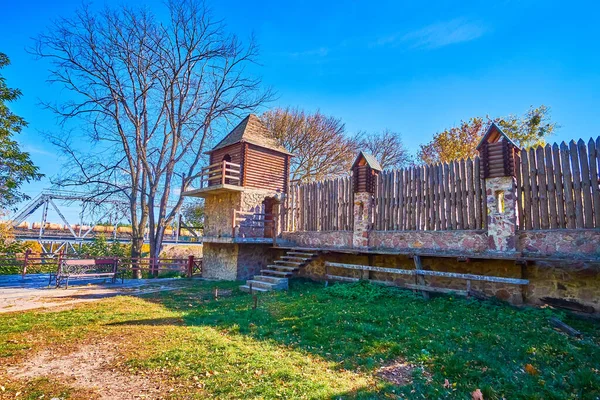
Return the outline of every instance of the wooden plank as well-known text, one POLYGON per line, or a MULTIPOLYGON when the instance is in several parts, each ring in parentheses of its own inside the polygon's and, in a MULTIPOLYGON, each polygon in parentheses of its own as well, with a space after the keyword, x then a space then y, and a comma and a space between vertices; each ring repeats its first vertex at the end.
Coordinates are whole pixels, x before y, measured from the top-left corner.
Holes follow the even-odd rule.
POLYGON ((536 165, 537 165, 536 158, 535 149, 533 148, 528 149, 529 155, 529 167, 531 194, 531 207, 532 225, 534 230, 540 230, 540 220, 539 199, 537 170, 536 165))
POLYGON ((573 189, 573 194, 575 205, 575 212, 576 228, 584 228, 584 224, 583 203, 582 195, 581 178, 579 162, 579 158, 577 146, 574 140, 570 140, 569 145, 572 171, 573 189))
POLYGON ((415 219, 415 230, 422 230, 422 213, 423 209, 422 202, 423 202, 422 195, 422 180, 423 168, 421 167, 417 167, 415 176, 416 182, 416 195, 415 214, 416 218, 415 219))
POLYGON ((549 229, 548 205, 547 184, 546 172, 545 167, 545 163, 544 150, 542 146, 537 146, 535 150, 536 154, 537 176, 539 198, 540 220, 540 225, 541 229, 549 229))
MULTIPOLYGON (((415 267, 416 270, 423 270, 421 259, 421 257, 417 255, 416 255, 412 258, 414 259, 415 267)), ((417 284, 424 287, 426 286, 425 277, 422 275, 416 275, 417 277, 417 284)), ((429 298, 429 294, 425 291, 421 291, 423 298, 427 299, 429 298)))
POLYGON ((524 202, 522 176, 520 158, 517 158, 516 163, 516 169, 515 174, 517 190, 517 197, 516 201, 518 220, 518 229, 523 231, 525 227, 524 223, 523 200, 524 202))
POLYGON ((566 333, 571 336, 578 337, 582 337, 582 333, 577 330, 566 324, 555 317, 551 317, 549 320, 550 324, 556 328, 566 333))
POLYGON ((588 152, 591 183, 592 196, 593 200, 594 220, 594 227, 600 227, 600 186, 599 188, 600 181, 596 162, 597 156, 597 150, 593 139, 590 139, 588 143, 588 152))
POLYGON ((476 229, 475 214, 475 195, 473 178, 473 161, 469 157, 466 162, 467 180, 466 179, 468 206, 468 218, 469 216, 468 225, 469 229, 476 229))
POLYGON ((414 275, 418 274, 426 276, 435 276, 449 278, 467 279, 471 280, 492 282, 499 283, 505 283, 521 285, 526 285, 530 282, 526 279, 510 278, 481 275, 457 273, 437 271, 427 270, 410 270, 360 265, 340 263, 330 262, 326 262, 325 265, 329 267, 334 267, 357 270, 379 272, 394 274, 409 275, 414 275))
POLYGON ((456 163, 452 162, 448 164, 449 174, 449 187, 451 218, 450 222, 452 231, 457 229, 457 214, 456 193, 456 185, 455 168, 455 164, 456 163))
POLYGON ((590 180, 590 168, 588 159, 587 148, 584 141, 581 138, 577 143, 579 155, 581 178, 581 186, 583 202, 584 226, 586 228, 594 228, 593 207, 592 192, 590 180))
POLYGON ((463 230, 466 229, 464 222, 464 214, 463 193, 462 186, 463 176, 461 173, 461 166, 459 161, 454 162, 455 172, 455 180, 457 209, 457 229, 463 230))
POLYGON ((452 230, 452 209, 450 189, 450 173, 448 164, 444 162, 443 166, 444 184, 444 199, 445 215, 445 219, 444 230, 452 230))
POLYGON ((552 160, 554 172, 555 192, 556 203, 557 213, 557 228, 566 228, 565 206, 565 202, 562 169, 560 159, 560 151, 558 146, 555 142, 552 147, 552 160))
POLYGON ((556 193, 555 178, 553 161, 552 154, 552 148, 549 144, 544 147, 545 160, 546 174, 547 185, 548 207, 548 211, 549 225, 550 229, 558 229, 558 223, 557 214, 558 216, 556 201, 557 198, 556 193))
POLYGON ((482 206, 483 202, 481 186, 481 177, 480 162, 481 162, 479 157, 475 157, 474 162, 474 169, 473 176, 474 184, 475 218, 475 229, 482 229, 482 217, 483 219, 482 206))
POLYGON ((566 210, 567 228, 572 229, 576 228, 575 206, 573 196, 573 182, 571 174, 570 152, 565 142, 561 142, 560 149, 561 161, 563 173, 563 182, 566 210))
POLYGON ((445 209, 445 198, 444 183, 443 164, 437 164, 437 170, 438 178, 437 176, 438 186, 438 204, 439 226, 439 230, 446 230, 445 209))
POLYGON ((417 220, 416 213, 417 203, 416 188, 417 188, 416 184, 417 172, 415 167, 411 168, 411 173, 410 177, 411 181, 411 189, 410 193, 411 197, 411 210, 410 230, 417 230, 417 220))
POLYGON ((525 224, 525 230, 532 230, 531 197, 531 183, 529 175, 529 156, 527 151, 523 149, 522 153, 521 164, 523 190, 523 197, 524 211, 523 216, 525 224))

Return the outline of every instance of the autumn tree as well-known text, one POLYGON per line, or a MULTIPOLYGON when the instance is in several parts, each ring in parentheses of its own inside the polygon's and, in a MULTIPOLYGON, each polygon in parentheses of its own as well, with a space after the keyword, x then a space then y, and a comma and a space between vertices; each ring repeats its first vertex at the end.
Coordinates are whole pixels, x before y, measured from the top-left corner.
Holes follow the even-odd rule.
MULTIPOLYGON (((19 190, 24 183, 39 179, 43 176, 31 160, 28 153, 21 150, 14 136, 22 131, 27 125, 26 121, 21 117, 11 112, 7 104, 18 99, 22 94, 19 89, 9 88, 4 77, 0 74, 0 210, 10 207, 23 200, 28 199, 28 196, 19 190)), ((10 61, 6 54, 0 52, 0 70, 10 64, 10 61)))
POLYGON ((290 181, 307 182, 326 179, 347 174, 349 170, 357 149, 356 142, 346 136, 344 123, 339 119, 331 116, 327 116, 318 111, 312 114, 298 109, 289 108, 283 109, 279 108, 263 113, 261 119, 275 139, 290 152, 294 154, 290 168, 290 181))
POLYGON ((510 115, 503 118, 472 118, 467 121, 461 121, 460 125, 435 134, 431 142, 420 146, 419 157, 425 163, 447 162, 458 159, 472 157, 477 154, 476 147, 490 123, 494 122, 518 145, 522 147, 528 147, 545 144, 545 139, 552 134, 558 126, 550 118, 550 109, 546 106, 542 105, 536 108, 532 107, 522 116, 510 115))
POLYGON ((214 19, 200 0, 173 0, 166 3, 158 18, 144 7, 134 8, 123 6, 95 11, 85 4, 72 18, 59 19, 44 33, 37 37, 32 52, 51 63, 50 81, 69 92, 68 100, 55 104, 45 104, 65 122, 78 127, 78 135, 71 137, 63 133, 51 135, 51 140, 69 159, 57 184, 85 188, 94 199, 116 198, 126 200, 132 228, 132 257, 140 257, 145 232, 148 228, 151 257, 159 257, 165 229, 170 226, 183 204, 183 193, 198 175, 205 160, 203 155, 215 132, 234 120, 250 112, 271 98, 270 92, 262 90, 260 80, 249 74, 248 69, 257 62, 257 48, 253 40, 246 44, 227 32, 224 24, 214 19))
POLYGON ((401 135, 388 129, 378 133, 368 133, 362 132, 357 135, 356 140, 358 148, 374 156, 379 162, 383 169, 396 169, 408 166, 411 162, 411 156, 404 146, 402 140, 401 135))

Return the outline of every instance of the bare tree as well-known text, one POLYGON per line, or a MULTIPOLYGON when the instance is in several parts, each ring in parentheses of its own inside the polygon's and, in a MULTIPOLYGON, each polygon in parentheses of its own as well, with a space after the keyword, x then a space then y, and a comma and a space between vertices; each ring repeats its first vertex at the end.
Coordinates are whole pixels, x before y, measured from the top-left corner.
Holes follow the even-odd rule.
POLYGON ((308 182, 347 174, 356 152, 356 143, 345 135, 345 126, 341 120, 334 117, 325 116, 318 111, 313 114, 308 114, 301 110, 289 108, 285 109, 277 109, 266 112, 260 117, 275 139, 289 151, 294 154, 290 168, 290 180, 295 181, 308 182))
POLYGON ((404 146, 400 134, 387 129, 380 133, 373 133, 369 134, 364 132, 359 133, 356 138, 359 149, 371 154, 378 160, 383 169, 398 168, 402 168, 408 166, 412 161, 409 153, 404 146))
POLYGON ((147 226, 152 256, 157 257, 160 252, 165 228, 172 222, 184 202, 182 194, 197 175, 204 160, 202 154, 216 129, 227 125, 230 119, 240 117, 270 99, 272 93, 260 89, 260 80, 249 76, 245 69, 257 59, 257 47, 252 40, 246 47, 234 36, 227 34, 222 23, 213 21, 209 12, 201 2, 194 0, 168 1, 166 16, 159 20, 144 8, 106 8, 96 14, 86 5, 72 18, 58 20, 44 33, 37 37, 32 52, 39 57, 48 59, 53 65, 49 80, 72 92, 72 100, 46 105, 62 118, 63 123, 75 119, 83 131, 76 138, 54 135, 50 138, 68 157, 67 172, 58 179, 58 184, 84 186, 97 198, 120 196, 128 201, 133 233, 132 257, 139 257, 147 226))

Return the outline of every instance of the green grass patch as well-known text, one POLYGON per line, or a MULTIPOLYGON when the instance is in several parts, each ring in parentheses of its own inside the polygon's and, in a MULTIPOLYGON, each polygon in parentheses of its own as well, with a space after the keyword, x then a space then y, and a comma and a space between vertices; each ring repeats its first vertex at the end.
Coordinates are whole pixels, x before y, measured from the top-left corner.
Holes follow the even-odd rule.
MULTIPOLYGON (((600 397, 600 326, 596 323, 575 318, 547 309, 517 308, 498 302, 484 302, 448 296, 425 300, 409 291, 363 283, 334 285, 327 288, 320 284, 300 281, 293 282, 289 291, 260 295, 257 309, 253 309, 252 297, 237 290, 236 283, 192 281, 182 279, 180 290, 145 295, 141 298, 119 297, 79 306, 73 310, 57 312, 25 312, 0 316, 0 364, 15 364, 32 351, 67 343, 77 344, 117 337, 125 352, 124 373, 162 375, 177 382, 177 396, 188 398, 470 398, 470 393, 479 388, 487 399, 596 399, 600 397), (378 368, 399 359, 425 370, 415 369, 412 383, 399 387, 376 378, 378 368), (583 339, 569 337, 552 329, 547 320, 555 315, 584 333, 583 339), (216 302, 213 297, 215 287, 222 294, 216 302)), ((29 383, 30 390, 43 390, 29 383)))

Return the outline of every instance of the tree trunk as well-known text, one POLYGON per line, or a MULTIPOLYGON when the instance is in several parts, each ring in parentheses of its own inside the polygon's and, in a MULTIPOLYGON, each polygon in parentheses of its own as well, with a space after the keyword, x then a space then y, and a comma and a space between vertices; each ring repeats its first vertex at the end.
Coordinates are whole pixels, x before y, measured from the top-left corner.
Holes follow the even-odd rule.
POLYGON ((141 279, 142 277, 139 261, 142 255, 142 247, 144 243, 143 237, 139 238, 132 238, 131 253, 132 262, 131 267, 132 265, 132 271, 134 279, 141 279))

